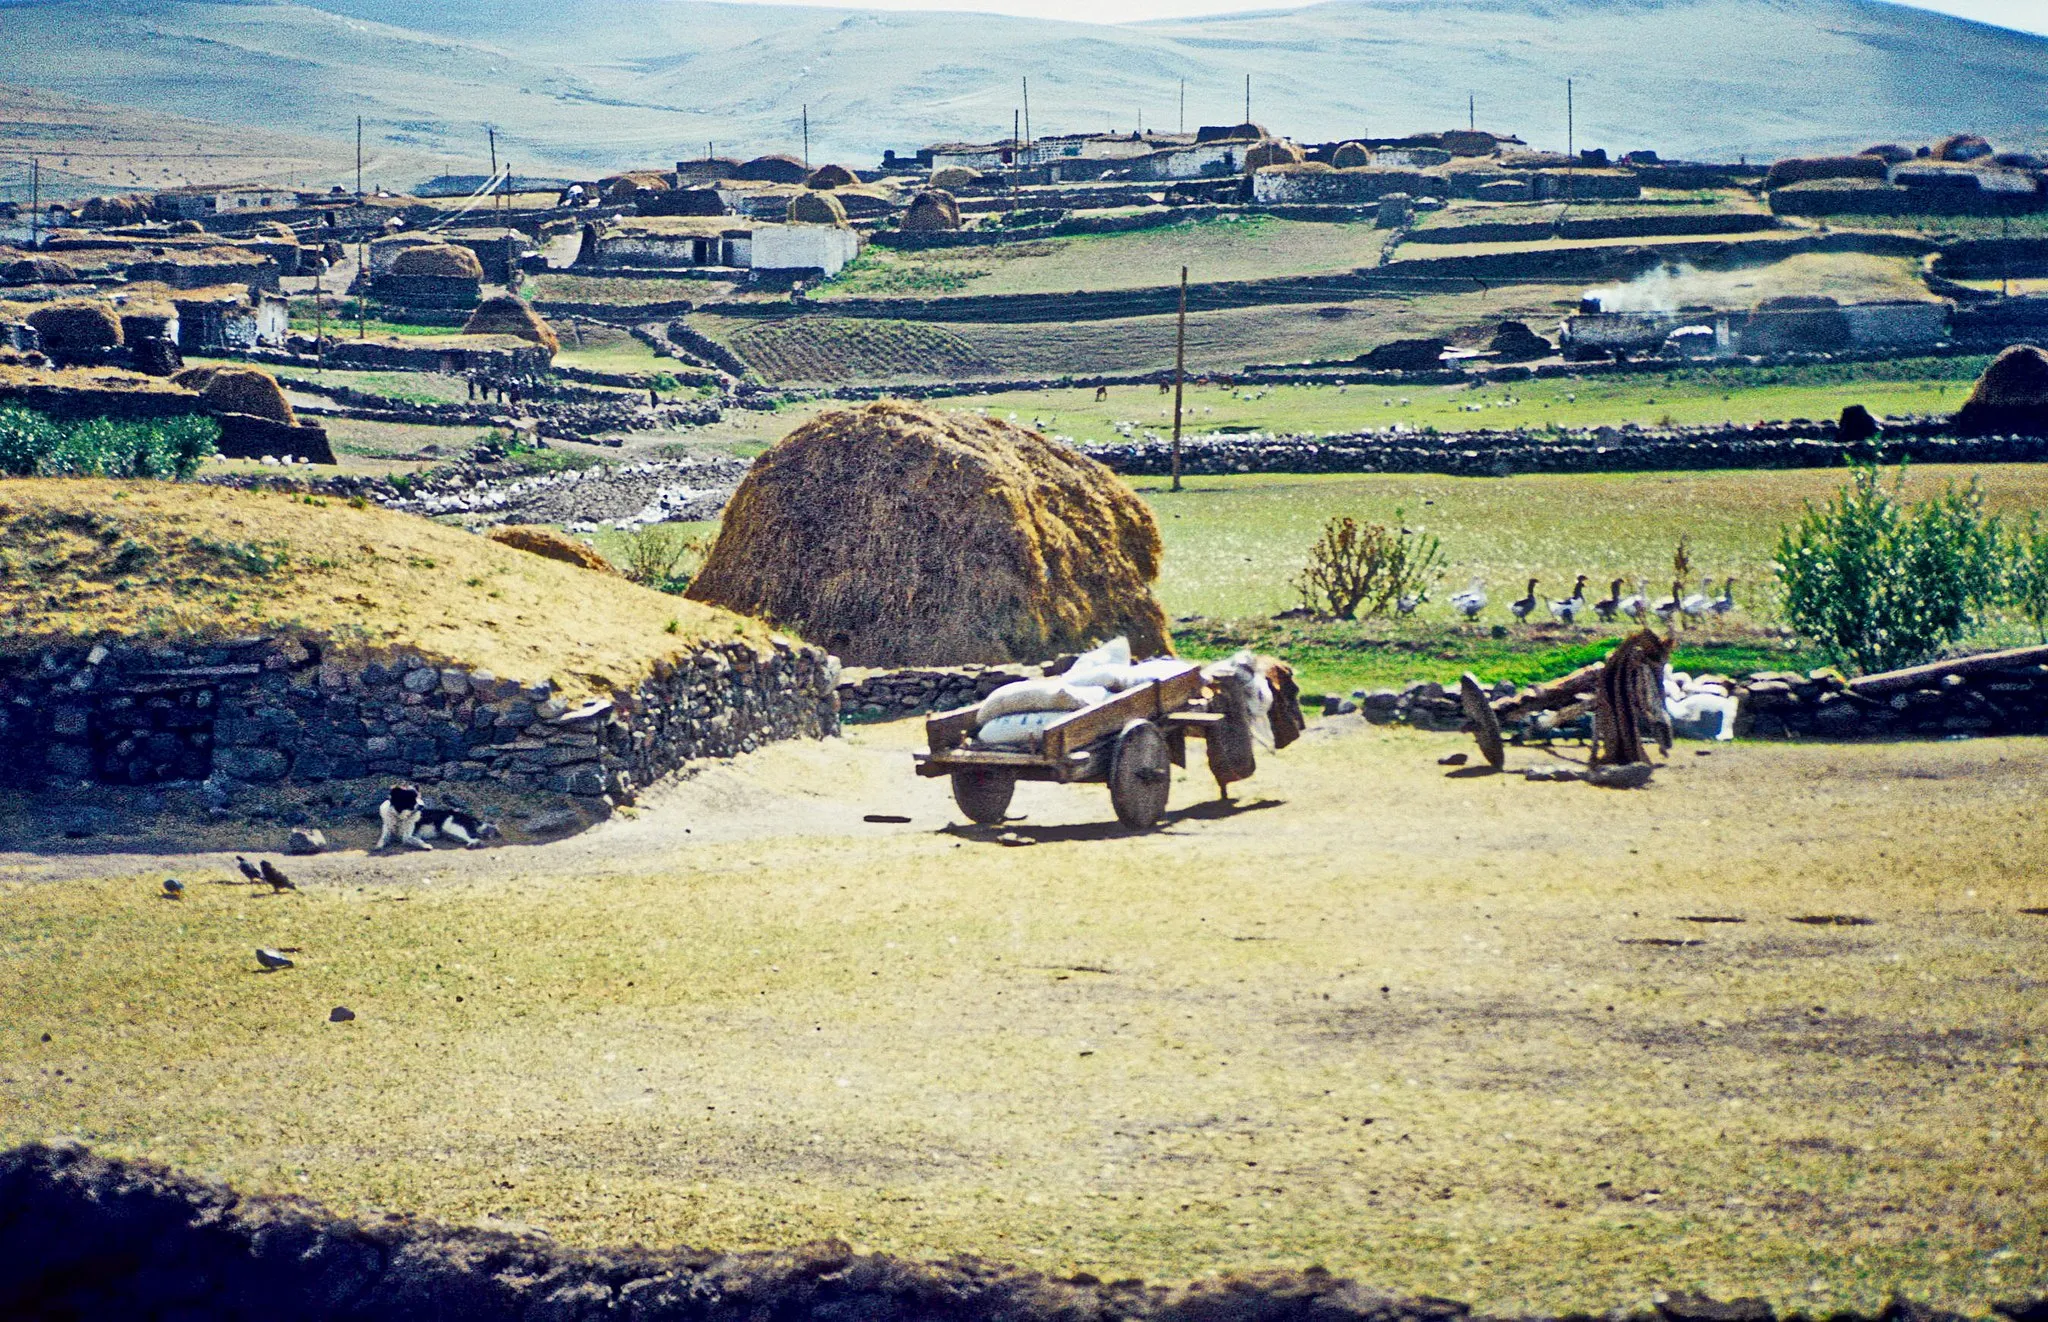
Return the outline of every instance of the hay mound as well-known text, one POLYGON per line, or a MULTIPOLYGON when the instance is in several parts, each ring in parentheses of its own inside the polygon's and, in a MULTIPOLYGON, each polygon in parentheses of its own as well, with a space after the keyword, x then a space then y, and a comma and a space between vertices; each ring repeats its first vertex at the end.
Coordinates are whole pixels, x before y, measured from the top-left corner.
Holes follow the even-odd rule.
POLYGON ((1826 179, 1863 179, 1887 181, 1889 168, 1883 158, 1871 155, 1830 157, 1789 158, 1776 162, 1765 177, 1764 186, 1766 190, 1774 190, 1791 184, 1826 179))
POLYGON ((847 225, 847 211, 839 198, 829 193, 806 192, 794 196, 788 204, 787 216, 788 222, 843 226, 847 225))
POLYGON ((449 244, 429 244, 409 248, 395 257, 389 267, 391 275, 404 277, 429 276, 482 280, 484 272, 476 255, 467 248, 449 244))
POLYGON ((55 352, 93 351, 117 346, 122 343, 120 321, 106 305, 95 303, 70 303, 41 308, 27 316, 27 323, 37 331, 43 350, 55 352))
POLYGON ((606 558, 592 547, 547 527, 531 525, 503 525, 491 529, 486 535, 489 540, 515 549, 596 572, 617 576, 617 571, 606 558))
POLYGON ((1340 169, 1365 167, 1371 164, 1370 152, 1361 144, 1356 142, 1346 142, 1337 147, 1329 163, 1340 169))
POLYGON ((855 186, 860 182, 858 176, 844 166, 828 163, 814 171, 803 181, 806 188, 817 190, 824 190, 855 186))
POLYGON ((0 285, 18 285, 72 283, 78 279, 77 271, 65 262, 45 256, 36 256, 13 261, 0 268, 0 285))
POLYGON ((1165 617, 1149 586, 1158 573, 1162 545, 1151 511, 1106 468, 1039 434, 1004 422, 887 401, 819 415, 758 458, 729 503, 721 533, 688 596, 794 628, 853 665, 955 664, 1039 660, 1121 634, 1141 656, 1169 651, 1165 617))
POLYGON ((1955 430, 1962 435, 2048 435, 2048 353, 2032 345, 2018 345, 2007 348, 1988 366, 1954 421, 1955 430))
POLYGON ((198 392, 204 405, 212 411, 246 414, 291 426, 297 426, 296 416, 278 383, 267 373, 251 368, 188 368, 170 378, 173 384, 198 392))
POLYGON ((545 347, 551 355, 559 351, 559 340, 547 323, 523 300, 515 296, 503 295, 485 300, 473 311, 463 327, 463 334, 490 334, 511 335, 545 347))
POLYGON ((961 217, 957 201, 951 193, 941 189, 933 188, 919 193, 913 199, 903 216, 901 227, 905 232, 926 232, 956 230, 961 227, 961 217))
POLYGON ((1281 141, 1265 141, 1246 150, 1244 158, 1244 170, 1248 174, 1269 166, 1301 164, 1307 157, 1301 148, 1292 143, 1281 141))
POLYGON ((929 181, 932 189, 956 193, 977 183, 982 177, 979 171, 967 167, 955 166, 940 169, 933 172, 929 181))

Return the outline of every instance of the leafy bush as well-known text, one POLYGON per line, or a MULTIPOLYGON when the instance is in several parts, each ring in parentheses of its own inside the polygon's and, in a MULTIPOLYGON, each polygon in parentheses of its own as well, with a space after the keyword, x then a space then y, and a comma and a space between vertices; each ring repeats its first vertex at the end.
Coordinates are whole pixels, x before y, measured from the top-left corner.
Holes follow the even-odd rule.
POLYGON ((213 419, 194 415, 166 419, 127 421, 99 418, 68 425, 31 410, 0 406, 0 472, 10 476, 98 476, 128 478, 182 479, 190 476, 217 448, 220 427, 213 419))
POLYGON ((1850 483, 1830 502, 1819 509, 1809 503, 1797 528, 1781 529, 1776 571, 1784 587, 1785 619, 1840 665, 1868 674, 1931 661, 1978 626, 1986 608, 1999 599, 2004 579, 2000 522, 1985 512, 1983 494, 1977 481, 1914 504, 1903 500, 1904 465, 1888 486, 1877 464, 1857 465, 1850 483))
POLYGON ((1423 600, 1444 569, 1438 538, 1409 528, 1360 523, 1345 515, 1329 520, 1295 583, 1305 609, 1347 620, 1356 619, 1362 607, 1368 617, 1381 614, 1405 597, 1423 600))
POLYGON ((626 534, 622 569, 626 577, 635 583, 678 595, 687 590, 708 549, 702 539, 691 535, 681 527, 669 524, 656 524, 626 534))

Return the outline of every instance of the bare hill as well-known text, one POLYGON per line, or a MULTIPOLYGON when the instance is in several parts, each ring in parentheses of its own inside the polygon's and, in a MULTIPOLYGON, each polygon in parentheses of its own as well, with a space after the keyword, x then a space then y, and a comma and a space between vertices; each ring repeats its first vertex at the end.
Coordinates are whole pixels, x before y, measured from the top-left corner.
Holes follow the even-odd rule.
POLYGON ((1468 90, 1478 92, 1480 121, 1562 147, 1564 77, 1579 78, 1579 143, 1697 157, 1768 157, 1975 129, 2005 143, 2027 144, 2042 134, 2034 108, 2048 98, 2048 39, 1867 0, 1349 0, 1259 14, 1108 27, 970 14, 874 12, 671 0, 445 0, 314 0, 310 3, 230 4, 183 0, 24 0, 8 6, 0 78, 113 104, 353 141, 354 115, 366 109, 377 147, 449 154, 451 168, 482 159, 488 119, 517 164, 585 172, 700 153, 707 140, 735 153, 797 148, 800 105, 810 104, 814 158, 865 159, 947 137, 991 137, 1009 128, 1019 74, 1032 77, 1034 128, 1041 133, 1176 123, 1179 79, 1187 79, 1189 124, 1239 118, 1244 74, 1253 74, 1255 117, 1303 136, 1352 136, 1462 123, 1468 90))

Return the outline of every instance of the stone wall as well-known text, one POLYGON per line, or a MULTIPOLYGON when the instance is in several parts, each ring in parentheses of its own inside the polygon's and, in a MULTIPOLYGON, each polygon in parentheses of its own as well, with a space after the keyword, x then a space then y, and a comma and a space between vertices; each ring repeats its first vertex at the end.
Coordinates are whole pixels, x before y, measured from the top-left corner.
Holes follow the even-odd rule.
POLYGON ((250 788, 375 778, 564 794, 588 801, 620 801, 693 760, 732 756, 776 739, 826 736, 837 730, 836 662, 816 649, 778 638, 765 656, 746 643, 718 644, 656 663, 653 675, 629 693, 571 703, 544 681, 533 684, 402 655, 361 664, 326 660, 314 640, 278 636, 190 646, 134 645, 55 646, 0 658, 0 744, 11 752, 0 764, 0 782, 24 789, 70 790, 82 782, 119 785, 201 782, 210 797, 224 804, 250 788))

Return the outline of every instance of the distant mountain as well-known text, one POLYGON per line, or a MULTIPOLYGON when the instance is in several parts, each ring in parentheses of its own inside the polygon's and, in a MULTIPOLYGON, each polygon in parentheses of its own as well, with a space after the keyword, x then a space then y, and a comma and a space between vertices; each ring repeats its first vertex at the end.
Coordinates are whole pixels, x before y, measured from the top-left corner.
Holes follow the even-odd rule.
POLYGON ((1306 140, 1462 125, 1471 93, 1481 126, 1517 132, 1537 145, 1565 145, 1565 78, 1576 79, 1578 144, 1694 158, 1766 157, 1974 130, 2013 146, 2048 142, 2048 39, 1867 0, 1349 0, 1221 18, 1100 26, 970 14, 886 12, 645 0, 25 0, 0 9, 0 80, 113 104, 347 140, 360 113, 374 142, 472 174, 487 156, 483 123, 497 125, 501 153, 533 171, 583 173, 698 154, 801 150, 802 107, 809 104, 812 158, 872 162, 885 149, 1007 134, 1027 75, 1036 133, 1176 126, 1184 78, 1188 125, 1239 120, 1249 73, 1255 119, 1306 140))

